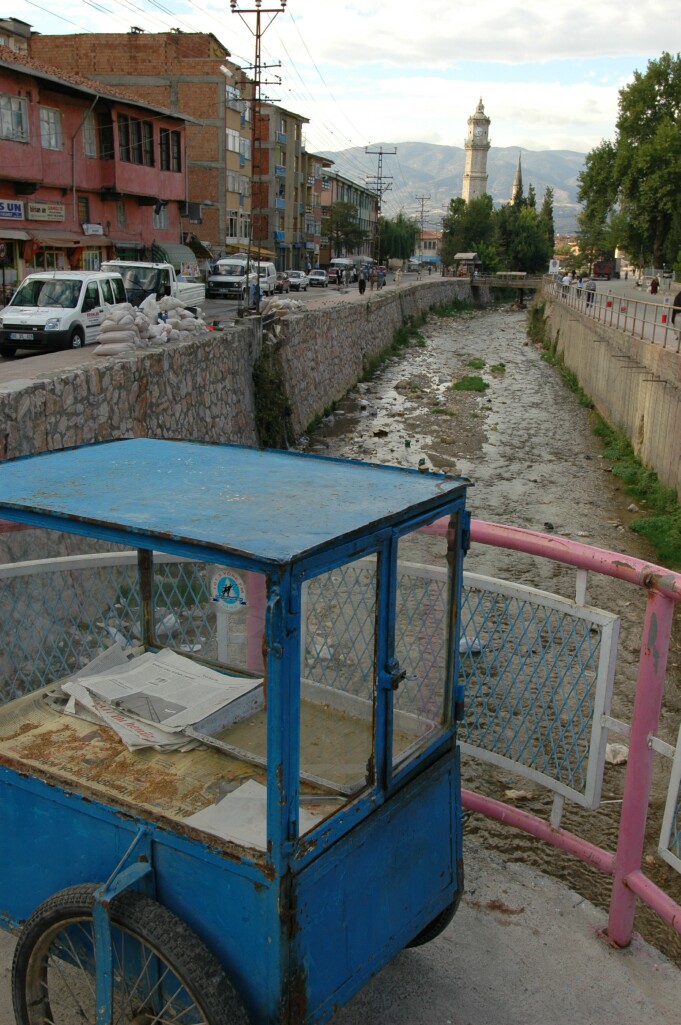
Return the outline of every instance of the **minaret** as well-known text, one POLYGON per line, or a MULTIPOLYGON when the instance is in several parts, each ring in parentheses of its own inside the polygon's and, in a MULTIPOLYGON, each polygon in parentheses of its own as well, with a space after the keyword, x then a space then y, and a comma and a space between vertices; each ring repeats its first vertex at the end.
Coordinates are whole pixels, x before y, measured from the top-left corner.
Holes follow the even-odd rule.
POLYGON ((518 197, 522 197, 523 193, 522 171, 521 166, 521 154, 519 153, 518 163, 512 189, 511 203, 515 203, 518 197))
POLYGON ((486 193, 488 176, 487 171, 487 156, 491 143, 488 137, 490 118, 485 115, 482 99, 480 99, 475 112, 468 120, 468 136, 465 142, 466 157, 462 188, 462 197, 467 202, 479 198, 486 193))

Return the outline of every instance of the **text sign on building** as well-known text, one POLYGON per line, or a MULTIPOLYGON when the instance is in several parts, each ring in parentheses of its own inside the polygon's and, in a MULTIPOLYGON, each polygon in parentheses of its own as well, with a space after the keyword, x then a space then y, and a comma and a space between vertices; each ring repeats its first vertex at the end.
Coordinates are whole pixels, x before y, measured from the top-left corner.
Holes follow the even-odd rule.
POLYGON ((27 205, 27 219, 33 220, 52 221, 63 221, 65 216, 65 209, 63 204, 59 203, 45 203, 29 202, 27 205))
POLYGON ((0 218, 18 220, 24 220, 24 206, 23 202, 14 200, 4 200, 0 199, 0 218))

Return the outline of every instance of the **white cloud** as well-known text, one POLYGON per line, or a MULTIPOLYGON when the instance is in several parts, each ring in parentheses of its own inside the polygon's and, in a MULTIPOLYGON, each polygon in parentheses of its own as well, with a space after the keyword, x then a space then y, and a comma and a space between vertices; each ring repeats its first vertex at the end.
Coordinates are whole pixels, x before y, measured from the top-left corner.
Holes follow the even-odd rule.
MULTIPOLYGON (((467 120, 481 94, 492 121, 492 144, 537 149, 564 148, 585 152, 614 135, 619 88, 676 38, 677 11, 665 0, 648 0, 645 5, 628 0, 604 0, 590 7, 535 0, 479 0, 474 4, 455 0, 319 0, 288 0, 287 9, 270 23, 263 13, 263 56, 266 63, 282 62, 282 68, 268 71, 267 76, 281 75, 281 86, 267 85, 269 96, 311 120, 306 135, 315 149, 338 149, 375 142, 426 141, 462 146, 467 120)), ((202 6, 177 0, 167 16, 159 6, 132 6, 122 0, 111 0, 111 16, 80 0, 63 0, 57 16, 24 0, 15 0, 14 14, 41 32, 107 31, 126 32, 133 23, 148 31, 167 31, 172 27, 213 33, 244 66, 254 61, 254 15, 233 15, 224 0, 203 0, 202 6)), ((245 9, 254 6, 249 0, 238 0, 245 9)))

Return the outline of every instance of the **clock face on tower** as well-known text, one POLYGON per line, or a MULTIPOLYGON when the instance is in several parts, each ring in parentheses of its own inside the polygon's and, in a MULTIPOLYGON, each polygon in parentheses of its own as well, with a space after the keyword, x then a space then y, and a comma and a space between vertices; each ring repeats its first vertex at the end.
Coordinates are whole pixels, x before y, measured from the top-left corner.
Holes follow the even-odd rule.
POLYGON ((475 128, 474 133, 474 137, 478 138, 482 136, 484 131, 482 127, 479 126, 475 128))

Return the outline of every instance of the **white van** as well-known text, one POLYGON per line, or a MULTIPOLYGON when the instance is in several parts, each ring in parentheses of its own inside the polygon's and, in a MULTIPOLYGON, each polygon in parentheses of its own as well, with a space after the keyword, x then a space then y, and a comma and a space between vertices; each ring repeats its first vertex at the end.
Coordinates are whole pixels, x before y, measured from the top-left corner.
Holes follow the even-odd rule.
POLYGON ((258 264, 258 273, 261 295, 275 295, 275 290, 277 273, 275 264, 271 262, 262 262, 258 264))
POLYGON ((206 298, 213 299, 236 298, 243 302, 247 301, 250 289, 255 283, 257 278, 253 261, 248 267, 248 257, 244 254, 239 256, 223 258, 218 261, 213 272, 208 279, 206 287, 206 298))
POLYGON ((104 316, 104 304, 115 305, 127 302, 122 277, 118 272, 102 272, 57 271, 32 273, 24 279, 6 307, 0 311, 0 356, 13 356, 17 350, 51 351, 70 348, 77 348, 97 341, 104 316))

